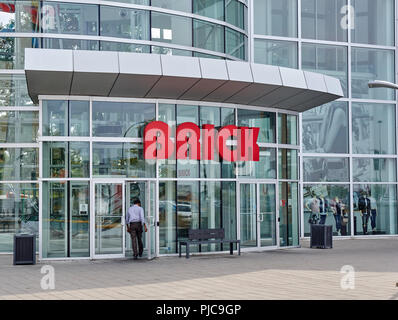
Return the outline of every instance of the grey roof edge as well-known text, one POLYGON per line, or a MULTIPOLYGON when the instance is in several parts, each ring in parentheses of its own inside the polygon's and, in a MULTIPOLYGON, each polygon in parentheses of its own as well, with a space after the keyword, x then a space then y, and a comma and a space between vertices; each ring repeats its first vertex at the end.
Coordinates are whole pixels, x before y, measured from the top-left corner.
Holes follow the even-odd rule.
MULTIPOLYGON (((121 74, 129 74, 136 75, 138 80, 140 75, 151 75, 170 79, 169 90, 174 91, 172 82, 173 78, 179 79, 180 83, 184 78, 198 81, 217 80, 222 80, 229 84, 237 83, 260 86, 273 86, 278 87, 283 91, 286 86, 286 90, 294 88, 300 90, 303 95, 314 96, 314 91, 324 98, 318 101, 332 101, 344 96, 340 80, 323 74, 287 68, 240 61, 236 64, 225 60, 214 60, 196 57, 181 57, 175 56, 171 58, 155 54, 114 52, 110 56, 118 61, 110 62, 119 67, 117 71, 112 71, 116 78, 121 74), (181 65, 192 65, 192 73, 174 70, 171 65, 164 65, 169 61, 173 61, 173 66, 181 60, 181 65), (159 61, 156 66, 143 67, 136 62, 134 68, 134 61, 130 66, 128 60, 130 58, 145 61, 159 61), (208 70, 206 78, 201 68, 207 62, 220 70, 208 70), (245 70, 241 78, 238 70, 245 70), (322 83, 316 83, 316 79, 323 79, 322 83), (312 82, 308 81, 308 77, 313 77, 312 82), (232 65, 237 68, 231 70, 232 65), (122 65, 127 67, 122 69, 122 65), (168 67, 169 72, 165 72, 168 67)), ((70 50, 26 48, 25 53, 25 73, 27 80, 28 92, 33 101, 38 102, 38 95, 48 95, 49 89, 45 87, 45 81, 40 85, 40 76, 57 73, 61 74, 71 73, 73 82, 75 70, 74 52, 70 50), (40 61, 36 63, 38 56, 40 61)), ((101 52, 90 51, 91 59, 97 59, 99 63, 93 63, 93 67, 101 62, 101 52)), ((100 77, 105 73, 99 67, 86 71, 100 77)), ((69 95, 71 86, 62 91, 58 90, 56 94, 69 95)), ((240 102, 241 105, 253 105, 253 98, 240 102)), ((317 100, 312 101, 308 101, 311 108, 316 107, 317 100)), ((297 108, 297 112, 303 108, 302 102, 297 108)), ((180 94, 176 98, 183 96, 176 86, 176 91, 180 94)), ((263 99, 267 98, 268 93, 264 92, 263 99)), ((240 91, 231 92, 231 97, 240 91)), ((104 92, 104 97, 108 96, 109 92, 104 92)), ((125 97, 131 97, 127 91, 125 97)), ((278 103, 275 103, 275 108, 278 108, 278 103)), ((58 88, 62 85, 61 79, 58 88)), ((158 99, 153 95, 152 99, 158 99)), ((221 101, 213 101, 217 104, 221 101)))

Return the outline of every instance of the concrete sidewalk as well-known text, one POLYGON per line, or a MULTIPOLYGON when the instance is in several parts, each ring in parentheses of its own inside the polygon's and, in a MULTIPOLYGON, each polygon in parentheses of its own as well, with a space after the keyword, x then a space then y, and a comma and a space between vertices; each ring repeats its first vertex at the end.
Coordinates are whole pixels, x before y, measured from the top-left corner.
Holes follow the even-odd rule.
POLYGON ((151 261, 126 259, 114 260, 45 262, 32 266, 12 266, 12 255, 0 255, 0 299, 167 299, 344 299, 398 299, 398 239, 346 240, 334 241, 334 249, 308 249, 308 242, 302 242, 303 248, 251 253, 244 253, 240 256, 224 254, 193 256, 189 259, 174 257, 163 257, 151 261), (40 269, 45 265, 52 265, 55 271, 55 290, 43 290, 40 285, 43 275, 40 269), (339 272, 344 265, 352 266, 355 271, 355 289, 342 290, 341 279, 348 274, 339 272))

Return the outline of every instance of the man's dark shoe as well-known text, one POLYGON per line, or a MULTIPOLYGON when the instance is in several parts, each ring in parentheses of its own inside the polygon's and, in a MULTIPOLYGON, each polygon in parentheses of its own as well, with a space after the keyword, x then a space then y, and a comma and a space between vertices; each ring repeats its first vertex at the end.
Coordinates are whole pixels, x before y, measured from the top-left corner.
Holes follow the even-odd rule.
POLYGON ((140 256, 138 257, 142 257, 142 253, 138 255, 140 256))

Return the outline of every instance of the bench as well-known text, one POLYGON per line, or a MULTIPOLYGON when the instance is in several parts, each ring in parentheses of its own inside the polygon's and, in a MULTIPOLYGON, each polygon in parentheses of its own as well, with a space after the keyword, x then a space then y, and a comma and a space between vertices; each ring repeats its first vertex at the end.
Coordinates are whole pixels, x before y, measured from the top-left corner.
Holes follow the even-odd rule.
POLYGON ((188 240, 179 241, 179 257, 181 257, 181 249, 182 245, 186 245, 186 258, 189 258, 190 251, 189 249, 190 245, 195 244, 210 244, 214 243, 217 244, 230 243, 230 254, 233 255, 233 245, 235 242, 238 246, 238 253, 240 256, 240 240, 228 240, 224 239, 225 235, 224 229, 190 229, 188 233, 188 240))

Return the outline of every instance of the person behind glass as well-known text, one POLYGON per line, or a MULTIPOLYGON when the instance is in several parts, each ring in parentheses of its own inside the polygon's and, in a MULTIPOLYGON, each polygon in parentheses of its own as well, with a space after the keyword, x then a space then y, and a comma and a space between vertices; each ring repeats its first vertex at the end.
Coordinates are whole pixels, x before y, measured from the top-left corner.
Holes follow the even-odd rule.
POLYGON ((320 219, 319 224, 325 224, 326 219, 328 214, 327 215, 328 202, 326 198, 324 198, 322 194, 321 194, 318 200, 319 200, 319 207, 320 219))
POLYGON ((131 236, 133 253, 134 259, 138 259, 138 256, 142 257, 143 251, 143 244, 142 239, 143 227, 145 228, 145 232, 148 232, 146 227, 144 217, 144 211, 142 207, 141 208, 141 203, 139 199, 135 199, 132 205, 128 210, 126 217, 127 232, 129 232, 131 236), (138 249, 136 248, 138 243, 138 249))
POLYGON ((336 224, 336 230, 339 236, 341 235, 342 223, 341 225, 342 213, 342 207, 344 206, 341 201, 338 197, 335 197, 333 205, 331 206, 332 212, 333 212, 336 224))
POLYGON ((319 201, 317 197, 316 198, 316 194, 313 190, 311 193, 312 197, 306 204, 306 208, 311 212, 310 214, 309 223, 311 224, 315 224, 318 222, 319 218, 318 218, 320 206, 319 208, 319 201))
POLYGON ((367 234, 367 230, 369 218, 371 213, 371 201, 368 197, 368 196, 367 192, 362 192, 361 196, 358 201, 358 207, 361 213, 362 220, 363 224, 363 234, 365 235, 367 234))

